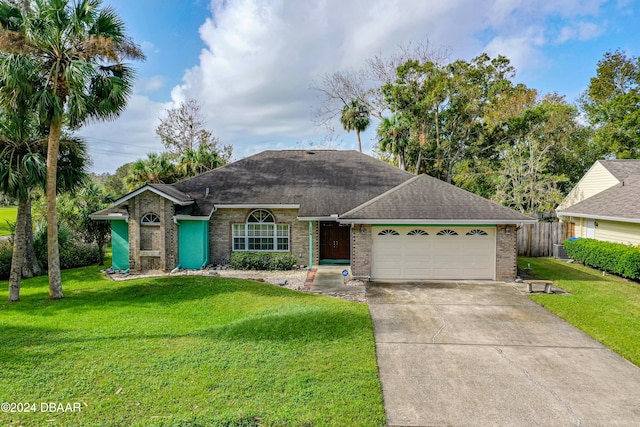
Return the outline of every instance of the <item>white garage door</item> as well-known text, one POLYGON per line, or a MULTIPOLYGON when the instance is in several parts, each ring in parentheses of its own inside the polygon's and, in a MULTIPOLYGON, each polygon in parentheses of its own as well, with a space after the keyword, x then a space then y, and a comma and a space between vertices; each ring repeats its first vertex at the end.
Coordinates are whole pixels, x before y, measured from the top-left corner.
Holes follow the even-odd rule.
POLYGON ((377 226, 372 228, 373 237, 372 258, 372 280, 391 279, 494 279, 495 263, 496 233, 494 227, 457 227, 441 226, 435 227, 377 226))

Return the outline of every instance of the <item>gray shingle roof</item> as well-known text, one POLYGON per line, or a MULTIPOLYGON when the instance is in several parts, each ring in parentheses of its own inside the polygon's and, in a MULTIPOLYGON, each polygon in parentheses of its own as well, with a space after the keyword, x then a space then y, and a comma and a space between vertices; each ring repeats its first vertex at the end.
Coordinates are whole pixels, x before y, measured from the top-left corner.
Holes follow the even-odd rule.
POLYGON ((621 180, 621 183, 599 193, 565 209, 557 212, 566 216, 577 216, 617 218, 621 220, 629 220, 633 222, 640 222, 640 174, 636 175, 627 176, 621 180))
POLYGON ((106 219, 111 219, 116 218, 119 216, 124 217, 128 217, 128 211, 124 208, 120 206, 113 206, 90 214, 90 218, 95 220, 106 219))
POLYGON ((208 214, 213 205, 300 204, 299 217, 322 217, 343 213, 388 190, 410 179, 412 175, 395 167, 356 151, 313 150, 284 150, 282 151, 266 151, 172 185, 178 190, 187 194, 195 200, 193 215, 208 214))
POLYGON ((121 198, 115 203, 120 204, 143 191, 154 191, 177 202, 176 215, 209 216, 214 208, 226 205, 299 205, 299 218, 319 218, 345 214, 341 218, 348 220, 363 218, 377 219, 474 220, 486 223, 523 222, 531 219, 512 210, 426 175, 416 177, 391 165, 356 151, 316 150, 285 150, 263 152, 175 184, 149 184, 121 198))
POLYGON ((622 160, 600 160, 600 163, 615 177, 620 181, 632 175, 640 175, 640 160, 628 160, 624 159, 622 160))
POLYGON ((370 221, 399 220, 440 221, 444 222, 459 221, 463 222, 472 221, 480 221, 488 223, 521 222, 533 221, 533 219, 462 189, 427 175, 420 175, 344 214, 339 218, 350 221, 357 220, 370 221))
POLYGON ((182 203, 185 203, 193 201, 192 197, 190 195, 186 194, 179 190, 175 186, 168 184, 148 184, 148 186, 153 188, 166 195, 182 203))

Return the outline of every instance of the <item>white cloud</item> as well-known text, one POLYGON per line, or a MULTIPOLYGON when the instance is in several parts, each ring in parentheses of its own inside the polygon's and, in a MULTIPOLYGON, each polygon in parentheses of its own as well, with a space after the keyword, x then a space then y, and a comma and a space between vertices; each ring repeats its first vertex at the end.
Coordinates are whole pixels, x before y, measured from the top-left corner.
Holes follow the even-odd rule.
POLYGON ((589 22, 579 22, 574 24, 562 27, 557 37, 556 42, 557 44, 561 44, 573 40, 583 41, 595 38, 603 34, 605 30, 604 26, 589 22))
POLYGON ((136 94, 149 94, 157 91, 163 88, 165 84, 165 78, 162 76, 154 76, 146 78, 139 79, 135 87, 136 94))
POLYGON ((145 157, 148 153, 162 151, 163 147, 160 142, 155 136, 155 129, 159 123, 158 118, 166 108, 166 104, 154 102, 142 95, 133 95, 126 110, 117 120, 110 122, 100 122, 89 124, 79 130, 77 134, 87 140, 93 162, 91 170, 98 173, 107 172, 112 172, 121 165, 145 157))
MULTIPOLYGON (((601 35, 603 18, 599 14, 606 0, 561 0, 544 2, 523 0, 459 0, 437 1, 412 0, 321 0, 310 2, 295 0, 212 0, 212 14, 198 30, 205 47, 200 54, 198 63, 184 72, 182 84, 171 89, 171 102, 178 103, 194 97, 202 104, 207 115, 208 126, 226 144, 234 144, 236 158, 267 148, 295 148, 297 142, 321 138, 322 131, 315 129, 311 116, 317 94, 308 88, 312 80, 326 73, 362 66, 365 60, 375 55, 397 52, 398 46, 409 42, 427 40, 435 48, 450 48, 452 59, 469 59, 483 52, 508 56, 520 73, 547 67, 551 60, 545 56, 545 46, 573 40, 586 40, 601 35)), ((142 96, 162 89, 163 79, 151 76, 138 84, 135 97, 127 113, 114 125, 93 125, 85 131, 103 135, 112 132, 106 139, 160 147, 153 131, 165 105, 153 102, 142 96)), ((356 148, 356 135, 341 134, 343 148, 356 148)), ((370 149, 374 133, 370 130, 363 137, 364 149, 370 149)), ((129 151, 144 154, 148 151, 123 146, 129 151)), ((145 48, 155 51, 156 47, 149 43, 145 48)), ((163 52, 169 57, 177 52, 163 52)))

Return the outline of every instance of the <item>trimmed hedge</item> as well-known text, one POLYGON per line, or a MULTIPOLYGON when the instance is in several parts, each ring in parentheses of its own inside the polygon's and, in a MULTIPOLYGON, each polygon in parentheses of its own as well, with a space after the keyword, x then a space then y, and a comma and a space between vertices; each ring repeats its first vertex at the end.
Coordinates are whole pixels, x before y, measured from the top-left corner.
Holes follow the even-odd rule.
POLYGON ((584 238, 571 241, 567 240, 564 243, 564 247, 569 257, 586 265, 630 279, 640 279, 640 247, 617 243, 600 241, 594 239, 584 238))
POLYGON ((232 268, 238 270, 291 270, 296 263, 297 259, 293 254, 288 253, 266 252, 233 252, 230 263, 232 268))

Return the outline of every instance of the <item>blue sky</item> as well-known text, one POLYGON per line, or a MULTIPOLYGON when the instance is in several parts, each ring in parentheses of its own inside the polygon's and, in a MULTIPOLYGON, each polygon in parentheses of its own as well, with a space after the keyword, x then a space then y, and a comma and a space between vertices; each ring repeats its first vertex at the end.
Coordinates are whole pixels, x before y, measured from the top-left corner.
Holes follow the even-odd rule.
MULTIPOLYGON (((399 46, 412 42, 429 42, 430 47, 448 49, 451 59, 470 59, 483 52, 509 57, 517 70, 516 80, 543 93, 555 91, 573 101, 583 92, 595 71, 597 62, 607 50, 623 49, 631 56, 640 56, 640 1, 632 0, 328 0, 307 1, 293 0, 104 0, 104 5, 113 6, 127 24, 128 32, 147 54, 147 61, 136 64, 138 79, 127 110, 114 122, 88 124, 77 133, 89 141, 94 172, 112 172, 121 165, 163 149, 154 131, 164 110, 192 97, 203 106, 209 128, 226 144, 233 144, 235 160, 266 149, 302 148, 317 144, 342 149, 357 149, 356 135, 342 132, 337 124, 333 135, 315 125, 313 111, 318 102, 317 93, 309 89, 311 82, 326 73, 363 67, 366 60, 376 55, 388 56, 398 52, 399 46)), ((369 152, 375 143, 375 124, 362 136, 364 151, 369 152)))

